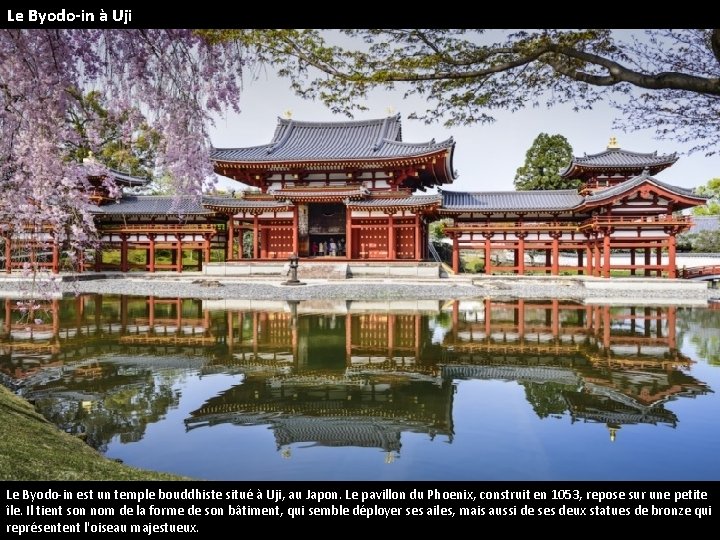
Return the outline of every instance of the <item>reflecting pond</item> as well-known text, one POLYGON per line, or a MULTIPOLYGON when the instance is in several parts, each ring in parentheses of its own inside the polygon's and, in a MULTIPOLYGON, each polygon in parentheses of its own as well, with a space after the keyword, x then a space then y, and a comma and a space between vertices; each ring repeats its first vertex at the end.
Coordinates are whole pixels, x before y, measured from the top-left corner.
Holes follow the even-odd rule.
POLYGON ((30 313, 12 300, 0 301, 0 376, 56 424, 109 456, 131 465, 209 479, 720 479, 720 405, 715 389, 720 388, 720 309, 665 307, 608 307, 553 301, 275 301, 204 300, 86 295, 35 305, 30 313))

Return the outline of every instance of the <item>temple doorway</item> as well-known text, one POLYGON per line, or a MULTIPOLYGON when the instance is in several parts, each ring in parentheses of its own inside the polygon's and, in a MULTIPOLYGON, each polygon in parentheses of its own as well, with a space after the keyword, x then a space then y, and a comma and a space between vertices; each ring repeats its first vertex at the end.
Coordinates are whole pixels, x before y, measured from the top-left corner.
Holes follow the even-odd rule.
POLYGON ((322 203, 318 204, 308 204, 308 254, 312 257, 344 257, 346 253, 346 205, 338 203, 322 203))

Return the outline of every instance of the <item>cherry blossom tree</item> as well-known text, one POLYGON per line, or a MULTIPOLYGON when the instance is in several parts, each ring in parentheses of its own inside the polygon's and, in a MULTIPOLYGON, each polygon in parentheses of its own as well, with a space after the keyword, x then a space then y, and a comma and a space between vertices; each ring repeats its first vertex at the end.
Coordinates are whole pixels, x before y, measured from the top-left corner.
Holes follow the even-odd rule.
MULTIPOLYGON (((237 109, 243 68, 248 59, 244 49, 235 42, 211 42, 193 30, 112 30, 0 29, 0 232, 16 246, 25 245, 47 246, 55 239, 69 255, 88 246, 95 236, 88 176, 105 176, 108 169, 101 163, 82 163, 78 146, 97 154, 103 143, 103 117, 87 113, 83 119, 82 130, 78 130, 76 113, 79 99, 91 92, 120 124, 116 128, 122 143, 130 145, 140 131, 150 129, 161 135, 157 150, 155 166, 157 173, 171 176, 176 192, 183 195, 200 195, 203 182, 211 178, 208 130, 214 113, 237 109)), ((24 264, 27 271, 35 273, 38 266, 31 260, 24 264)), ((106 180, 106 187, 111 193, 117 188, 106 180)))

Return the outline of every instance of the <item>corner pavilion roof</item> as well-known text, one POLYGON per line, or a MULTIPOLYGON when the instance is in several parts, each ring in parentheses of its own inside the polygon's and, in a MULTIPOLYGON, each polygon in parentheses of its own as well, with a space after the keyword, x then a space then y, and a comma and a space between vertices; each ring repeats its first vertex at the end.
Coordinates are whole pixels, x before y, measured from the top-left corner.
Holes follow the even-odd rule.
POLYGON ((584 202, 586 205, 590 205, 620 196, 644 184, 649 184, 668 192, 679 198, 689 199, 697 205, 704 204, 707 200, 707 198, 697 194, 691 190, 665 183, 651 176, 646 169, 640 175, 609 188, 594 192, 594 193, 585 197, 584 202))
POLYGON ((109 173, 113 180, 119 185, 130 187, 148 185, 151 181, 151 179, 146 177, 140 177, 132 175, 110 168, 109 173))
POLYGON ((585 178, 588 174, 615 173, 628 175, 639 174, 645 169, 649 170, 650 174, 656 174, 675 163, 679 157, 675 154, 658 155, 657 152, 649 153, 632 152, 612 145, 602 152, 595 154, 574 157, 570 164, 560 175, 564 178, 585 178))

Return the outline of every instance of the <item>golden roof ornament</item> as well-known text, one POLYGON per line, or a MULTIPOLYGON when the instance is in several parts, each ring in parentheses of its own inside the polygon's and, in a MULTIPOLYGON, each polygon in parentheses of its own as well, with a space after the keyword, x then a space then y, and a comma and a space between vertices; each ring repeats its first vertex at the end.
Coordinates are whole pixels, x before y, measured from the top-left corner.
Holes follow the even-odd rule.
POLYGON ((292 118, 293 112, 291 109, 287 109, 289 110, 284 111, 283 116, 284 118, 289 120, 290 119, 292 118))
POLYGON ((620 147, 617 141, 617 137, 611 136, 607 148, 610 149, 619 149, 620 147))

